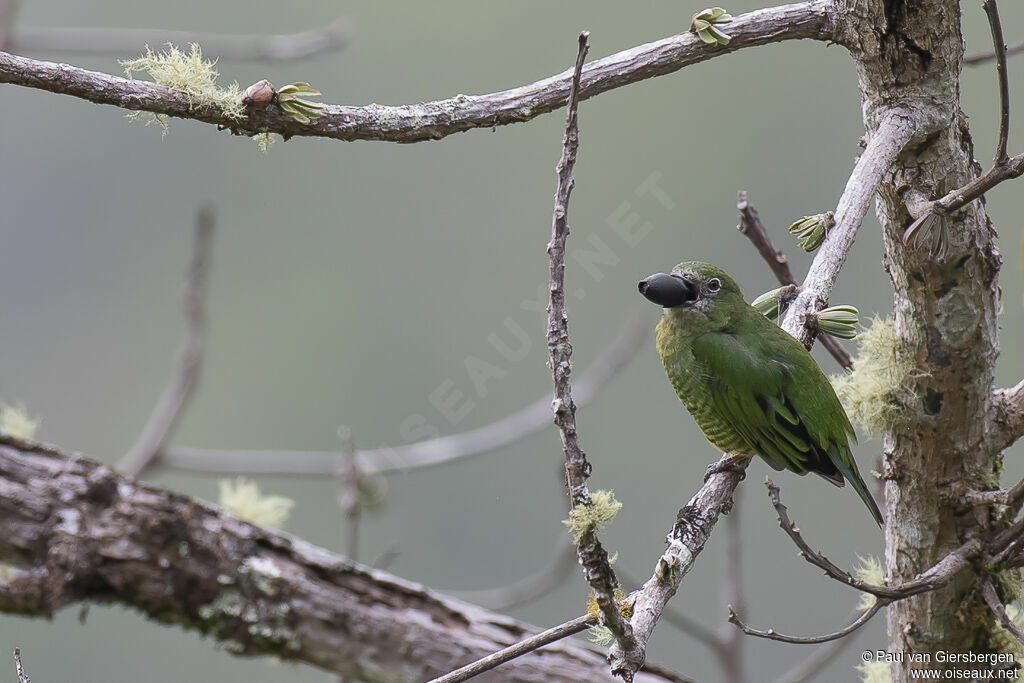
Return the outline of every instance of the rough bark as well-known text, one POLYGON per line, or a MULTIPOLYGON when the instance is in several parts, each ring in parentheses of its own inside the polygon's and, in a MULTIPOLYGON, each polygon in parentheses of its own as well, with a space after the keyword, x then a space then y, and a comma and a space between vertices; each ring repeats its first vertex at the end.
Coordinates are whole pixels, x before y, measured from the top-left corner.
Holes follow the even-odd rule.
MULTIPOLYGON (((953 481, 982 490, 996 487, 1000 462, 1000 449, 983 427, 991 421, 993 368, 998 352, 997 324, 999 256, 981 200, 943 219, 949 245, 945 253, 934 257, 928 249, 904 246, 901 236, 912 218, 906 204, 914 197, 937 198, 977 177, 982 170, 973 157, 973 145, 959 101, 959 81, 963 51, 958 0, 840 0, 837 4, 850 22, 849 31, 841 39, 857 62, 866 128, 870 131, 894 107, 911 112, 917 128, 915 136, 892 165, 880 185, 877 212, 884 230, 887 268, 894 288, 895 326, 903 354, 911 354, 919 371, 911 380, 914 403, 903 406, 905 419, 892 426, 885 438, 886 568, 891 583, 908 581, 974 534, 985 533, 994 523, 983 509, 953 509, 941 491, 953 481)), ((938 590, 895 603, 888 608, 889 652, 991 652, 995 618, 984 602, 970 567, 958 579, 938 590)), ((893 682, 909 681, 909 665, 893 665, 893 682)))
MULTIPOLYGON (((420 681, 442 674, 540 631, 534 627, 434 592, 381 571, 373 570, 288 535, 247 524, 218 508, 176 493, 123 478, 105 466, 76 455, 70 457, 51 447, 0 437, 0 558, 24 569, 0 585, 0 610, 44 617, 77 602, 120 603, 137 609, 156 620, 199 631, 220 641, 227 650, 240 656, 274 655, 315 665, 363 681, 420 681)), ((479 680, 550 681, 612 680, 603 656, 573 641, 562 641, 503 665, 479 680)), ((645 673, 637 680, 654 681, 671 680, 645 673)))

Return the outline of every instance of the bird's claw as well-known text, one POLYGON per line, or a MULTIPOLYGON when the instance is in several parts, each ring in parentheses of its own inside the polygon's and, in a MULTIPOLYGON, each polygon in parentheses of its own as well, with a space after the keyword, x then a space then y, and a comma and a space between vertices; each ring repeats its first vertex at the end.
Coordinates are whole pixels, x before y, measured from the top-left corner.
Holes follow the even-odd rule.
POLYGON ((707 467, 704 476, 705 484, 712 475, 730 472, 734 472, 740 474, 740 480, 745 479, 745 471, 749 460, 749 456, 729 456, 713 463, 707 467))

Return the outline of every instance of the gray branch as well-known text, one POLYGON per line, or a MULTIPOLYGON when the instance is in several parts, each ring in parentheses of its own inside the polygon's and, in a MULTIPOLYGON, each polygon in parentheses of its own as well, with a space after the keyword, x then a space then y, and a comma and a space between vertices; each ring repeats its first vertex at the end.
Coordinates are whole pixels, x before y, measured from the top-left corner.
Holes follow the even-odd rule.
POLYGON ((186 280, 183 307, 186 323, 186 329, 174 372, 136 442, 118 464, 118 469, 127 476, 137 476, 154 460, 175 427, 183 409, 192 396, 199 379, 205 339, 205 303, 211 244, 214 227, 213 207, 205 206, 198 211, 191 259, 186 280))
POLYGON ((996 390, 993 394, 994 416, 991 428, 996 435, 995 446, 997 450, 1002 450, 1010 446, 1024 435, 1024 379, 1012 388, 996 390))
POLYGON ((827 305, 832 289, 858 230, 869 208, 884 174, 918 129, 919 122, 907 114, 898 110, 889 110, 882 114, 877 127, 869 136, 866 148, 858 160, 834 211, 836 224, 829 232, 816 254, 797 297, 789 307, 781 325, 788 332, 806 346, 812 345, 817 331, 813 325, 808 325, 809 315, 827 305))
MULTIPOLYGON (((357 451, 356 460, 361 472, 368 475, 402 471, 438 465, 494 451, 550 428, 552 393, 539 398, 521 410, 497 421, 465 432, 397 447, 357 451)), ((161 454, 158 463, 182 469, 219 473, 241 473, 314 475, 335 475, 344 464, 338 452, 321 451, 239 450, 208 449, 180 446, 168 446, 161 454)), ((581 374, 573 390, 577 405, 585 405, 595 397, 600 389, 634 358, 648 337, 653 326, 647 315, 632 318, 581 374)))
POLYGON ((353 31, 347 19, 338 18, 326 25, 292 34, 224 34, 196 31, 170 30, 147 28, 16 26, 11 30, 9 42, 4 49, 14 52, 28 52, 90 54, 124 56, 136 53, 145 45, 158 46, 169 42, 177 45, 200 44, 205 54, 227 60, 264 62, 297 60, 340 50, 350 42, 353 31))
MULTIPOLYGON (((219 508, 165 489, 138 483, 80 455, 68 455, 52 447, 2 436, 0 440, 0 559, 15 566, 14 576, 0 584, 0 611, 44 618, 75 603, 115 603, 133 607, 152 619, 206 633, 237 656, 274 655, 366 681, 421 681, 444 673, 538 633, 539 629, 451 598, 389 574, 363 566, 290 535, 244 522, 219 508)), ((535 655, 524 656, 504 665, 500 681, 611 681, 603 655, 572 641, 562 641, 535 655)), ((643 681, 674 680, 659 674, 642 674, 643 681)))
MULTIPOLYGON (((196 105, 187 94, 149 82, 128 79, 63 64, 42 61, 0 52, 0 81, 74 96, 93 102, 216 124, 246 136, 265 131, 287 136, 316 136, 342 140, 372 140, 411 142, 442 138, 458 132, 528 121, 566 105, 572 74, 571 69, 528 85, 486 95, 461 95, 438 101, 395 106, 376 105, 358 106, 326 105, 321 116, 304 125, 276 111, 255 112, 242 122, 229 119, 216 107, 196 105)), ((619 52, 588 64, 583 72, 580 97, 586 99, 629 84, 678 71, 684 67, 746 48, 789 40, 810 39, 828 42, 839 40, 831 0, 815 0, 759 10, 737 16, 728 28, 732 39, 728 46, 708 46, 694 33, 688 32, 619 52)))

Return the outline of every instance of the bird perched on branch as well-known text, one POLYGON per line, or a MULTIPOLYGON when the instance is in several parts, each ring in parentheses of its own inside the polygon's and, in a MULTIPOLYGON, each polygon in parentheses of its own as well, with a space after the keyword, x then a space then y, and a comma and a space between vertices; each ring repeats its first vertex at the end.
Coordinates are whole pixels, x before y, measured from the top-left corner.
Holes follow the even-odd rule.
POLYGON ((828 379, 803 345, 747 303, 735 281, 722 270, 708 263, 682 262, 668 274, 658 273, 639 281, 639 293, 665 309, 657 328, 657 349, 675 391, 710 443, 720 450, 740 456, 760 455, 775 470, 787 469, 801 475, 812 471, 840 488, 848 480, 880 526, 884 523, 880 512, 861 477, 851 452, 849 438, 856 440, 854 430, 828 379))

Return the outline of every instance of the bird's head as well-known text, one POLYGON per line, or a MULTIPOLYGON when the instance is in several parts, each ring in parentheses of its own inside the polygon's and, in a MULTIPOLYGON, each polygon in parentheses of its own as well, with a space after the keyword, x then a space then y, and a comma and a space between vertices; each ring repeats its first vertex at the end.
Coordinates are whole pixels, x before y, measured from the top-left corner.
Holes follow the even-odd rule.
POLYGON ((671 316, 686 328, 719 329, 727 326, 738 305, 745 305, 739 285, 721 269, 708 263, 689 261, 675 266, 670 273, 654 273, 638 283, 639 292, 650 301, 663 307, 667 316, 671 316))

